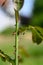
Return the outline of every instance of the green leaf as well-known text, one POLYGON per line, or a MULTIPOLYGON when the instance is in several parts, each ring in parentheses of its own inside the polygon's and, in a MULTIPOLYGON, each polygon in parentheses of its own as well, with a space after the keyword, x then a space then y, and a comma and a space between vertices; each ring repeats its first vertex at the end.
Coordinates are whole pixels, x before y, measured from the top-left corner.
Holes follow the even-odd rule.
POLYGON ((32 39, 34 43, 40 44, 42 42, 43 38, 43 28, 39 27, 38 27, 34 26, 36 27, 30 26, 30 28, 32 32, 32 39))
POLYGON ((36 27, 36 29, 40 34, 43 38, 43 28, 39 27, 36 27))
POLYGON ((15 64, 15 59, 9 58, 11 57, 6 54, 4 54, 4 52, 0 50, 0 58, 3 59, 1 60, 5 62, 6 60, 12 64, 13 65, 15 64))
POLYGON ((34 43, 40 44, 42 40, 37 34, 37 32, 36 34, 33 30, 32 35, 32 39, 34 43))
POLYGON ((6 62, 6 58, 5 57, 1 57, 2 61, 6 62))

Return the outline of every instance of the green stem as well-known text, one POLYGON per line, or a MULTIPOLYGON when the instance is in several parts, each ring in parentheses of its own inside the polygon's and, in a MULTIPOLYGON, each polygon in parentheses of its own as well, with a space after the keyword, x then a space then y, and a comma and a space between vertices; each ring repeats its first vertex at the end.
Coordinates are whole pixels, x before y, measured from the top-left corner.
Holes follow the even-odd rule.
POLYGON ((18 65, 18 12, 19 11, 15 10, 15 14, 16 24, 16 30, 15 41, 15 53, 16 51, 15 58, 15 65, 18 65))
POLYGON ((15 41, 15 52, 16 50, 15 59, 15 65, 18 65, 18 34, 17 36, 18 28, 18 22, 16 20, 16 30, 15 41))
POLYGON ((17 10, 15 10, 15 14, 16 24, 16 30, 15 41, 15 53, 16 51, 15 58, 15 65, 18 65, 18 21, 19 15, 18 10, 19 12, 19 6, 18 8, 19 4, 19 0, 15 0, 18 2, 17 6, 17 10))

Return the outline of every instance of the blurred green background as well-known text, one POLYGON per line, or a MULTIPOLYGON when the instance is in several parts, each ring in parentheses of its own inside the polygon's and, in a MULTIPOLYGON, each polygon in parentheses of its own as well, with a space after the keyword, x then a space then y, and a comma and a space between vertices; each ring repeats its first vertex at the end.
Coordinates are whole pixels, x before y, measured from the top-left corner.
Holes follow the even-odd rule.
POLYGON ((34 14, 32 19, 32 23, 31 21, 32 25, 37 25, 38 27, 38 25, 43 27, 43 0, 35 0, 34 8, 35 6, 34 10, 33 14, 34 14))

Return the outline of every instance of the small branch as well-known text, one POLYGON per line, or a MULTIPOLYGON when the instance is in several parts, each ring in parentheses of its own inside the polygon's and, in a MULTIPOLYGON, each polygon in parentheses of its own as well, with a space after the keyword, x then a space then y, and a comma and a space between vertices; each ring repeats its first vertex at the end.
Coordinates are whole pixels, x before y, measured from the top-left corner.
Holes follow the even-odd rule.
POLYGON ((9 62, 13 65, 15 64, 15 59, 11 59, 7 54, 4 54, 4 52, 0 50, 0 55, 1 59, 5 62, 7 60, 9 62))

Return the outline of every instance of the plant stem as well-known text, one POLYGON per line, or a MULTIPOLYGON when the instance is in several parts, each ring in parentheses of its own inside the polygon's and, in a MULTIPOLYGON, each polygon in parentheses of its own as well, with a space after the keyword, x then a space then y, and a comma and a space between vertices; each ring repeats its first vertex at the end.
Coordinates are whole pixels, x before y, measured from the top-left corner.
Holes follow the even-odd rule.
POLYGON ((18 23, 16 19, 16 30, 15 41, 15 53, 16 51, 15 58, 15 65, 18 65, 18 34, 17 36, 18 28, 18 23))
POLYGON ((15 14, 16 24, 16 30, 15 41, 15 53, 16 51, 15 58, 15 65, 16 65, 20 64, 18 62, 18 26, 19 16, 19 0, 15 0, 18 2, 17 4, 17 8, 16 6, 17 10, 15 10, 15 14))
MULTIPOLYGON (((15 53, 16 51, 15 58, 15 65, 18 65, 18 17, 19 19, 18 13, 19 15, 18 10, 18 6, 17 8, 17 12, 15 9, 15 13, 16 25, 16 30, 15 41, 15 53)), ((19 0, 15 0, 17 1, 19 0)), ((18 5, 18 4, 17 3, 17 5, 18 5)))

